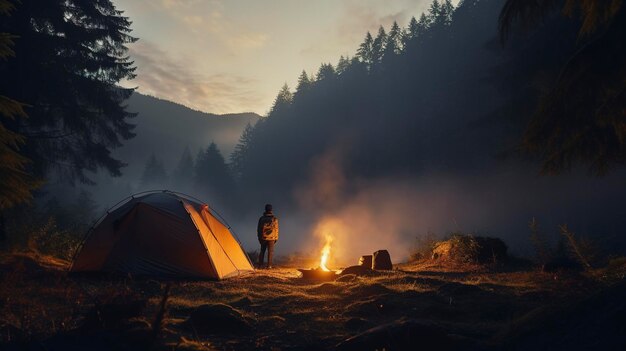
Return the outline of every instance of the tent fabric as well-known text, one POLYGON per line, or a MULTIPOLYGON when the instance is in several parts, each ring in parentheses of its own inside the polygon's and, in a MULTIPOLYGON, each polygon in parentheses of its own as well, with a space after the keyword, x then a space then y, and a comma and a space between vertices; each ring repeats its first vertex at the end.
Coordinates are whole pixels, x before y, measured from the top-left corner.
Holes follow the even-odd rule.
POLYGON ((230 230, 212 214, 208 206, 189 199, 173 192, 163 191, 134 197, 110 211, 90 232, 73 262, 70 272, 118 272, 142 275, 223 279, 240 275, 245 272, 254 271, 251 263, 243 249, 230 230))

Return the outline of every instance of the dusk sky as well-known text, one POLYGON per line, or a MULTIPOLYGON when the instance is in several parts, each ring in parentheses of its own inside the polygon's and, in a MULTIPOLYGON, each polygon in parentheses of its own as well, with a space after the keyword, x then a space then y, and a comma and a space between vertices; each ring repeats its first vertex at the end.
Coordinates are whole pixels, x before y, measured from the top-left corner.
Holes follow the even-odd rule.
POLYGON ((268 111, 277 92, 285 82, 293 88, 302 69, 311 74, 316 72, 322 62, 336 63, 340 55, 353 55, 367 30, 375 32, 381 23, 387 30, 395 19, 404 28, 412 16, 417 16, 428 8, 429 0, 280 0, 114 0, 115 4, 133 21, 133 35, 141 39, 130 47, 130 53, 136 64, 138 77, 124 86, 138 87, 139 92, 180 103, 195 109, 215 113, 256 112, 263 115, 268 111))

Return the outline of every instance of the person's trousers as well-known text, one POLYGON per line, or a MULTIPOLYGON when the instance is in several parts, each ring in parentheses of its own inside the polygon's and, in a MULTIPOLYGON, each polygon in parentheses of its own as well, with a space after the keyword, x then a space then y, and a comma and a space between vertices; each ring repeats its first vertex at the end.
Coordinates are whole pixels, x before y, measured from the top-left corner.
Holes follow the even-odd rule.
POLYGON ((264 263, 264 258, 266 250, 267 250, 268 254, 268 261, 267 265, 268 267, 272 265, 272 263, 274 248, 275 240, 260 240, 261 248, 259 255, 258 261, 259 267, 262 267, 264 263))

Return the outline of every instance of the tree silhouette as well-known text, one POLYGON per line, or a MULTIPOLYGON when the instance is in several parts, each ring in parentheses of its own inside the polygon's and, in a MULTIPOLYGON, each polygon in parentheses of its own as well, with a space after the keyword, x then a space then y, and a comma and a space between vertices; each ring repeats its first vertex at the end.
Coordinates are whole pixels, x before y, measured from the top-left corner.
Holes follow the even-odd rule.
POLYGON ((305 70, 303 70, 300 76, 299 76, 297 85, 296 90, 293 97, 294 99, 298 99, 303 95, 307 93, 310 89, 312 84, 312 82, 305 70))
MULTIPOLYGON (((553 86, 541 99, 525 132, 520 149, 525 153, 538 156, 542 162, 542 172, 553 174, 567 170, 578 164, 586 165, 592 173, 605 174, 611 167, 626 163, 626 48, 623 35, 626 31, 626 7, 621 0, 613 1, 584 1, 566 0, 562 11, 569 17, 578 17, 581 22, 579 33, 579 44, 563 66, 553 86)), ((503 43, 509 34, 512 24, 519 20, 526 26, 533 24, 557 7, 562 2, 553 0, 531 1, 507 0, 500 13, 499 28, 503 43)))
POLYGON ((143 187, 148 187, 153 186, 162 187, 167 181, 167 175, 162 161, 157 159, 153 152, 150 157, 147 161, 143 171, 141 179, 141 183, 143 187))
POLYGON ((120 175, 120 169, 125 164, 111 156, 111 149, 121 145, 121 141, 133 137, 132 127, 128 119, 134 115, 126 111, 124 102, 134 90, 117 86, 118 81, 135 77, 133 63, 127 55, 127 45, 137 40, 129 35, 131 22, 108 0, 91 1, 85 0, 51 1, 21 0, 9 18, 1 24, 4 31, 10 32, 19 37, 14 48, 20 60, 11 60, 0 66, 0 91, 9 93, 12 98, 27 105, 25 111, 30 118, 8 121, 4 128, 24 135, 28 141, 23 148, 24 155, 33 160, 33 170, 40 176, 53 170, 69 181, 91 182, 84 171, 96 171, 101 168, 113 175, 120 175))
POLYGON ((370 32, 368 31, 363 42, 360 45, 357 51, 356 55, 365 65, 369 70, 374 62, 373 45, 374 40, 370 32))
POLYGON ((280 90, 275 99, 272 107, 270 111, 270 116, 278 114, 285 111, 291 104, 293 100, 293 95, 290 90, 287 84, 285 83, 280 90))
MULTIPOLYGON (((237 145, 235 147, 230 157, 230 165, 234 176, 236 180, 240 179, 244 171, 244 167, 246 163, 246 158, 252 145, 252 140, 253 136, 254 128, 250 123, 247 123, 237 145)), ((306 78, 306 74, 303 70, 303 74, 306 78)))
POLYGON ((172 173, 172 179, 169 181, 178 188, 184 191, 190 190, 191 184, 193 183, 194 175, 194 162, 190 150, 188 146, 186 146, 183 151, 176 167, 172 173))
POLYGON ((213 141, 205 150, 198 153, 195 164, 195 181, 197 188, 209 198, 216 198, 223 204, 228 203, 231 198, 231 194, 234 189, 234 184, 228 167, 225 162, 224 158, 216 145, 213 141))
MULTIPOLYGON (((40 185, 27 170, 30 160, 21 153, 20 149, 25 143, 24 137, 20 134, 7 128, 5 122, 13 123, 22 121, 27 117, 22 104, 8 97, 0 95, 0 241, 5 241, 6 235, 4 212, 8 209, 32 199, 32 191, 40 185)), ((13 49, 15 36, 8 33, 0 32, 0 60, 5 60, 16 55, 13 49)), ((13 4, 5 0, 0 0, 0 15, 9 15, 14 8, 13 4)))
POLYGON ((380 26, 377 35, 372 44, 372 59, 374 67, 380 64, 384 55, 385 49, 385 45, 387 41, 387 35, 383 26, 380 26))

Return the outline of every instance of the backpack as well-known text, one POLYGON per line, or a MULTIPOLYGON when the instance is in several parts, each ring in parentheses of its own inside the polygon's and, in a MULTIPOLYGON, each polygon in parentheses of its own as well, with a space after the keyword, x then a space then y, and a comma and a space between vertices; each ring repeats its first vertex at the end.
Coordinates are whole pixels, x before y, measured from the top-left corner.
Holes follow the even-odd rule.
POLYGON ((272 216, 273 217, 265 217, 262 222, 261 235, 261 239, 266 240, 278 240, 278 222, 277 218, 272 216))

